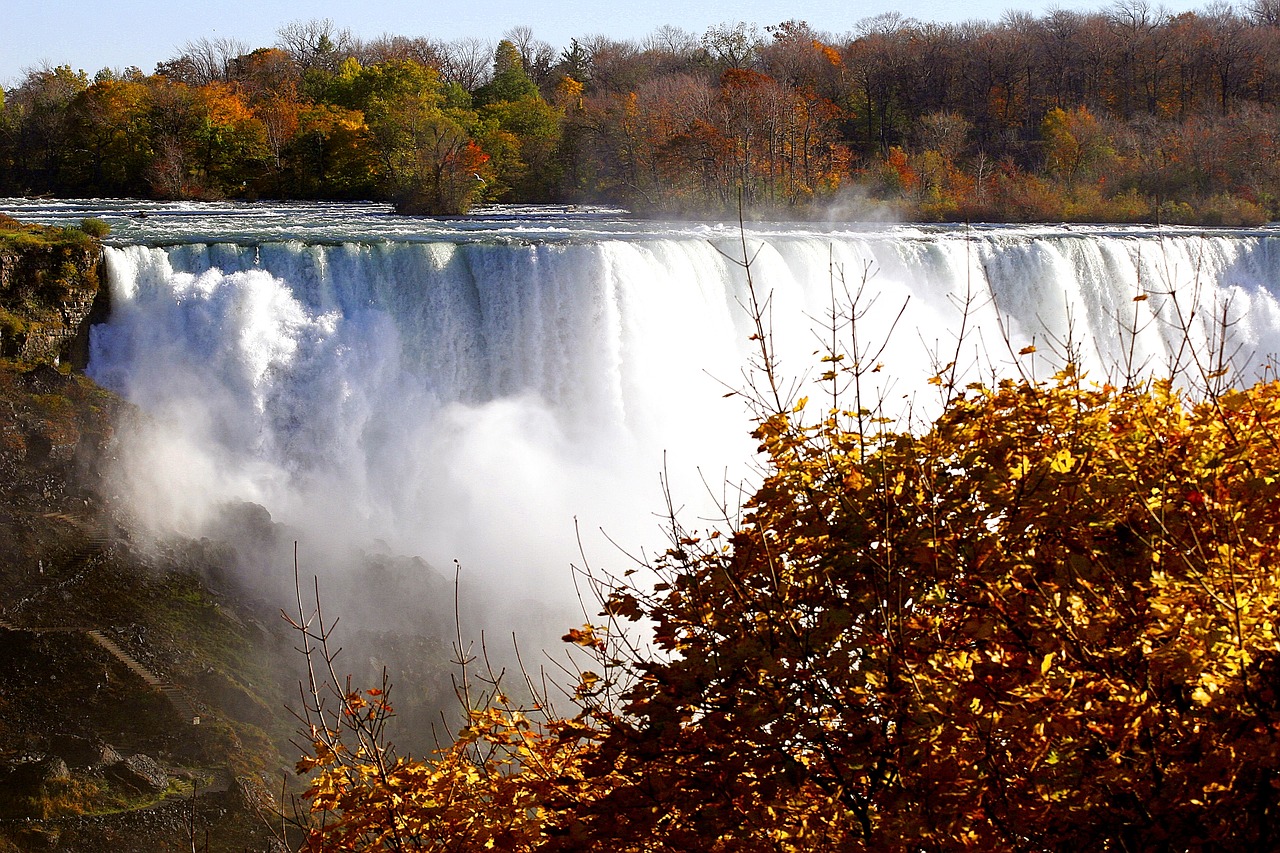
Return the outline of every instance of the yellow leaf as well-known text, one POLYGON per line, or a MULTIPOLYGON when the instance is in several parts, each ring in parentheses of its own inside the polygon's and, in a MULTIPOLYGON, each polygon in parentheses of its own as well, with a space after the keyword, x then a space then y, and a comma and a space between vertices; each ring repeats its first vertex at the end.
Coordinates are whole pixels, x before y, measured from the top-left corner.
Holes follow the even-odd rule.
POLYGON ((1021 479, 1031 470, 1031 464, 1028 458, 1023 456, 1017 465, 1010 470, 1010 478, 1016 480, 1021 479))
POLYGON ((1057 452, 1051 461, 1051 469, 1056 473, 1065 473, 1071 470, 1075 461, 1069 450, 1064 448, 1057 452))

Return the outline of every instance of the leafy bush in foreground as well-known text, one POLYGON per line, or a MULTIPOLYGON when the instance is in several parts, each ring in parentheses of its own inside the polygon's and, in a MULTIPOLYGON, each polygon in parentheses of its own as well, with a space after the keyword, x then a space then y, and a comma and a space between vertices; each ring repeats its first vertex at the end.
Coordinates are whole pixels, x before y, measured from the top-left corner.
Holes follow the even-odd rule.
POLYGON ((806 429, 784 414, 771 415, 757 430, 772 469, 726 549, 686 536, 665 556, 657 598, 621 588, 608 600, 611 613, 653 621, 655 639, 670 656, 639 660, 618 713, 607 717, 587 763, 610 789, 597 805, 568 809, 598 843, 643 850, 645 837, 670 838, 674 849, 809 849, 1035 848, 1185 849, 1226 844, 1275 845, 1280 687, 1276 554, 1280 504, 1280 385, 1268 383, 1189 407, 1165 383, 1143 390, 1085 387, 1069 368, 1050 383, 1008 382, 994 390, 971 389, 923 435, 887 434, 867 441, 832 420, 806 429))
POLYGON ((311 805, 328 820, 312 834, 309 850, 469 849, 490 842, 507 849, 711 850, 1191 848, 1241 844, 1260 849, 1277 844, 1280 754, 1280 575, 1280 384, 1270 381, 1190 406, 1166 382, 1139 389, 1090 387, 1069 367, 1049 382, 1008 381, 993 389, 975 387, 952 402, 927 434, 862 434, 841 416, 804 426, 801 411, 772 413, 755 429, 770 468, 740 524, 702 538, 682 530, 654 567, 661 579, 654 591, 623 583, 606 592, 605 610, 615 629, 583 627, 568 637, 597 655, 599 671, 579 674, 577 717, 565 720, 496 703, 471 708, 470 727, 431 760, 376 762, 379 746, 337 755, 317 736, 311 805), (627 646, 618 621, 652 625, 655 652, 627 646))
POLYGON ((1224 370, 1202 371, 1207 392, 1191 397, 1171 381, 1091 383, 1069 363, 1046 382, 1027 377, 955 391, 947 369, 932 381, 953 396, 928 430, 900 431, 861 404, 866 355, 856 344, 827 356, 830 399, 816 421, 781 392, 760 305, 752 293, 760 357, 751 391, 764 470, 761 484, 743 510, 708 532, 688 530, 670 513, 670 548, 638 573, 584 572, 603 604, 602 621, 567 634, 594 662, 573 672, 573 715, 511 703, 494 676, 488 693, 474 693, 459 639, 460 691, 469 725, 426 761, 398 758, 382 732, 389 710, 383 691, 362 694, 339 686, 320 613, 297 618, 312 663, 321 662, 306 713, 311 750, 298 769, 312 772, 308 850, 585 850, 644 851, 1010 850, 1275 848, 1280 842, 1280 638, 1280 381, 1224 390, 1224 370), (340 702, 325 710, 325 682, 340 702))

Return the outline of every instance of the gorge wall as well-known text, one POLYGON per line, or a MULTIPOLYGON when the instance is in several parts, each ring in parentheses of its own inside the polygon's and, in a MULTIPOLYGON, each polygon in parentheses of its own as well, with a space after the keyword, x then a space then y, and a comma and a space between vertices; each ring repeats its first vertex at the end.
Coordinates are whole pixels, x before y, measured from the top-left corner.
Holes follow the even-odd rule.
POLYGON ((116 432, 137 414, 126 402, 66 365, 85 365, 90 321, 106 305, 101 242, 78 229, 26 226, 0 216, 0 412, 0 626, 0 850, 54 850, 69 853, 179 849, 199 832, 209 853, 269 849, 271 832, 258 811, 269 798, 257 774, 288 763, 291 753, 279 752, 292 730, 281 676, 295 665, 275 609, 263 608, 226 581, 231 561, 223 544, 177 540, 143 548, 102 474, 110 467, 116 432), (104 638, 189 701, 185 715, 139 673, 90 638, 104 638), (145 765, 157 770, 148 784, 122 770, 145 765))
POLYGON ((97 306, 99 312, 105 311, 106 290, 101 286, 103 278, 102 245, 96 237, 75 229, 36 228, 8 220, 0 222, 0 356, 31 364, 68 362, 82 369, 87 363, 89 326, 97 306))

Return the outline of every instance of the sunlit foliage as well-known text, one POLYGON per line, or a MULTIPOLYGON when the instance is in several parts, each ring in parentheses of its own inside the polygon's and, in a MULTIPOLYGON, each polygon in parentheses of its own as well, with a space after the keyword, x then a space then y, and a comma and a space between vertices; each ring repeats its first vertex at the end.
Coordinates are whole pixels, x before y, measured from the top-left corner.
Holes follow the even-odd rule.
POLYGON ((852 33, 837 37, 795 19, 762 28, 726 22, 699 34, 662 26, 641 43, 592 35, 558 51, 518 26, 496 45, 472 37, 451 42, 389 35, 365 42, 328 20, 298 21, 281 28, 277 45, 255 48, 227 38, 190 40, 149 76, 134 68, 87 75, 66 65, 33 69, 0 99, 0 193, 137 194, 176 198, 371 197, 392 201, 405 212, 455 214, 480 201, 610 202, 640 211, 732 214, 740 189, 755 216, 824 216, 852 187, 858 201, 910 219, 1126 221, 1251 225, 1279 218, 1280 29, 1267 9, 1221 6, 1177 15, 1136 1, 1093 12, 1017 13, 989 23, 935 24, 888 12, 860 22, 852 33), (323 146, 300 118, 328 106, 359 112, 369 133, 341 140, 349 159, 376 163, 368 181, 347 168, 325 169, 323 146), (410 117, 395 121, 378 104, 410 117))
MULTIPOLYGON (((949 366, 933 379, 946 404, 928 427, 902 430, 862 399, 865 349, 832 347, 823 359, 822 398, 792 400, 782 391, 757 303, 758 370, 749 387, 763 467, 761 483, 745 506, 708 530, 689 529, 671 512, 669 549, 634 572, 585 572, 603 605, 598 623, 571 630, 564 638, 590 657, 573 674, 573 713, 511 705, 496 682, 487 697, 464 694, 468 726, 430 758, 382 765, 376 736, 349 750, 339 725, 324 727, 299 769, 314 770, 312 850, 464 849, 489 842, 511 850, 739 851, 1273 848, 1280 840, 1280 636, 1280 381, 1231 390, 1222 369, 1187 370, 1172 380, 1091 380, 1068 362, 1046 380, 1032 375, 958 388, 949 366)), ((368 700, 349 694, 358 718, 368 700)))
POLYGON ((967 390, 924 435, 867 433, 836 416, 804 427, 802 411, 772 413, 755 430, 771 466, 742 523, 725 537, 683 535, 661 561, 657 596, 624 587, 608 599, 608 613, 653 624, 655 641, 668 655, 642 660, 590 763, 609 770, 609 794, 573 815, 610 844, 640 850, 645 836, 675 833, 670 850, 702 837, 711 849, 1009 849, 1017 847, 1153 849, 1276 843, 1280 658, 1275 625, 1280 606, 1275 554, 1280 511, 1280 385, 1267 383, 1192 405, 1164 382, 1133 390, 1091 385, 1069 367, 1048 383, 1023 381, 967 390))

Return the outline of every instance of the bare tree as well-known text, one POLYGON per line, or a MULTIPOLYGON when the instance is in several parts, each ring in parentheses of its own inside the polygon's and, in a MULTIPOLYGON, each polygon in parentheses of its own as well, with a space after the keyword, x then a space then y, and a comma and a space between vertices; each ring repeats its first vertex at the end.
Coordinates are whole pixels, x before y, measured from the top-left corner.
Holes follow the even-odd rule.
POLYGON ((157 65, 157 73, 193 86, 205 85, 217 81, 229 81, 232 76, 234 60, 250 52, 250 48, 246 42, 229 38, 187 40, 177 55, 157 65))
POLYGON ((917 22, 913 19, 905 17, 898 11, 889 11, 862 19, 856 25, 855 32, 858 37, 866 37, 876 35, 891 35, 915 26, 917 22))
POLYGON ((457 84, 467 91, 474 91, 491 79, 494 46, 490 41, 469 37, 451 41, 440 45, 440 72, 442 80, 457 84))
POLYGON ((532 28, 526 25, 519 25, 511 28, 504 33, 504 39, 511 42, 520 54, 524 70, 535 83, 541 85, 546 79, 555 60, 556 54, 554 47, 548 42, 538 39, 534 36, 532 28))
POLYGON ((591 84, 596 91, 622 93, 633 91, 645 81, 653 76, 651 67, 644 59, 637 44, 629 40, 616 40, 600 35, 592 35, 584 41, 583 46, 587 53, 591 84))
POLYGON ((815 89, 818 79, 830 65, 826 58, 816 49, 815 44, 821 40, 816 32, 804 21, 789 20, 781 23, 764 27, 771 39, 758 49, 761 68, 767 73, 790 86, 805 86, 815 89))
POLYGON ((916 139, 920 150, 934 150, 950 161, 956 159, 967 147, 973 126, 964 116, 952 111, 938 111, 924 116, 919 120, 916 130, 916 139))
POLYGON ((316 67, 332 72, 357 49, 358 43, 348 29, 339 30, 330 18, 291 22, 281 27, 277 32, 277 45, 291 55, 297 65, 304 70, 316 67))
POLYGON ((763 42, 759 32, 755 25, 740 22, 735 24, 725 24, 709 27, 700 40, 702 45, 708 52, 713 62, 724 68, 747 68, 753 63, 763 42))
POLYGON ((409 37, 385 34, 370 41, 362 42, 356 55, 362 65, 372 65, 391 60, 411 60, 424 66, 439 69, 442 61, 443 47, 438 41, 423 37, 409 37))
POLYGON ((1221 0, 1216 0, 1205 9, 1203 16, 1208 24, 1211 38, 1206 46, 1206 57, 1217 85, 1220 112, 1224 117, 1230 113, 1235 101, 1243 99, 1249 75, 1250 50, 1246 35, 1246 22, 1237 15, 1233 7, 1221 0))
POLYGON ((661 54, 673 58, 690 58, 699 51, 701 45, 697 35, 679 27, 669 25, 665 25, 658 28, 645 38, 642 44, 644 50, 661 54))
POLYGON ((1263 26, 1280 27, 1280 0, 1252 0, 1244 6, 1244 10, 1248 15, 1250 21, 1256 25, 1263 26))

